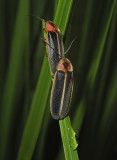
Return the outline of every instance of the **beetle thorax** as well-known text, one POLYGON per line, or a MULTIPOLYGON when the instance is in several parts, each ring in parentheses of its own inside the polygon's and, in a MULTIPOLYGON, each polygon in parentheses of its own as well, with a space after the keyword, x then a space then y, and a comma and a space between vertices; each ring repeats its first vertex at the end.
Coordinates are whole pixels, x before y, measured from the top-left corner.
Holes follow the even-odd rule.
POLYGON ((45 27, 47 31, 51 31, 55 32, 59 30, 58 29, 56 25, 55 25, 50 21, 46 22, 46 23, 45 27))
POLYGON ((73 68, 71 62, 66 58, 64 58, 60 60, 57 66, 57 70, 60 70, 65 72, 68 71, 73 71, 73 68))

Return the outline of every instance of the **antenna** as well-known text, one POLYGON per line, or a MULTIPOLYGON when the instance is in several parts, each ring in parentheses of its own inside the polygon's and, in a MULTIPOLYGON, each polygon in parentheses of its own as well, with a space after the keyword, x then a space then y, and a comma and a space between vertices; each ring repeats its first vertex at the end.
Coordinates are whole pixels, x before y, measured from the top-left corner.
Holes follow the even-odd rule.
POLYGON ((62 59, 61 54, 60 56, 57 50, 55 50, 52 46, 51 48, 50 44, 41 38, 42 42, 46 43, 46 44, 58 54, 61 60, 61 57, 62 59))
POLYGON ((46 21, 43 19, 42 19, 38 16, 31 14, 28 15, 34 17, 37 19, 42 21, 46 21))
POLYGON ((64 54, 66 54, 70 49, 72 45, 77 38, 78 37, 75 37, 70 44, 68 48, 65 52, 64 54))

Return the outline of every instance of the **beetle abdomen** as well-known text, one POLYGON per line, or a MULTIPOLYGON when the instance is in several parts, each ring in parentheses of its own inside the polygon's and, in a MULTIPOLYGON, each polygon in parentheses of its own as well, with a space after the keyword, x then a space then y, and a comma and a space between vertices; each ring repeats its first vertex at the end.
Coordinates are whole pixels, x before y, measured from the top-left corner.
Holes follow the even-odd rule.
POLYGON ((56 67, 61 57, 62 59, 64 55, 64 51, 62 41, 62 36, 60 32, 56 32, 58 33, 50 31, 49 31, 47 35, 47 42, 48 54, 48 58, 52 74, 54 75, 56 71, 56 67))
POLYGON ((71 97, 72 88, 73 76, 73 72, 68 71, 68 72, 61 71, 57 71, 54 78, 51 94, 51 99, 50 108, 52 116, 55 119, 62 119, 67 115, 69 108, 69 104, 71 97))

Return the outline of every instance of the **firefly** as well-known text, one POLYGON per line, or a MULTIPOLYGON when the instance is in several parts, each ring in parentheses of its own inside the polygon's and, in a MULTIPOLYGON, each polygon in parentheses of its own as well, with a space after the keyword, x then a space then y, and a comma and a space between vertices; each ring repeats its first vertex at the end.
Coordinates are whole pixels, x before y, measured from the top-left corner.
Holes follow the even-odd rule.
POLYGON ((64 54, 63 39, 62 35, 58 27, 51 21, 46 21, 35 15, 31 14, 29 15, 32 16, 42 21, 42 26, 44 33, 44 41, 46 44, 47 55, 49 63, 52 76, 53 78, 54 76, 54 75, 56 71, 56 67, 58 63, 61 58, 64 58, 64 54))
POLYGON ((60 60, 57 65, 57 70, 54 76, 54 78, 51 93, 50 104, 50 108, 51 114, 54 119, 62 119, 66 117, 68 113, 71 100, 73 87, 73 67, 71 63, 67 58, 64 58, 60 60))
MULTIPOLYGON (((58 27, 51 21, 46 21, 42 19, 41 18, 44 34, 44 42, 46 43, 46 47, 48 59, 52 76, 53 77, 53 81, 51 93, 50 104, 50 108, 51 114, 53 118, 58 120, 60 119, 64 119, 68 114, 70 104, 72 95, 73 85, 73 67, 70 61, 66 57, 65 59, 65 54, 67 53, 71 46, 74 41, 74 39, 71 43, 69 47, 65 53, 64 52, 63 42, 63 38, 61 33, 58 27)), ((39 19, 40 19, 39 17, 35 16, 36 17, 39 19)))
POLYGON ((45 41, 46 42, 47 54, 50 67, 52 74, 53 75, 55 74, 57 65, 60 59, 63 58, 64 58, 64 54, 63 39, 62 35, 59 29, 53 22, 49 21, 45 22, 44 20, 43 30, 46 34, 45 41))

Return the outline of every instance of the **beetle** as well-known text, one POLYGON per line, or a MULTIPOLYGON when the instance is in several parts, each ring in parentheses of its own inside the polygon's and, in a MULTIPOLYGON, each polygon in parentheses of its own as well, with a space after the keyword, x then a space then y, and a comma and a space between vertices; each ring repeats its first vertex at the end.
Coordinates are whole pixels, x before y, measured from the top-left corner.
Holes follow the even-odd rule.
MULTIPOLYGON (((53 118, 59 120, 59 119, 63 119, 67 116, 69 109, 72 94, 73 86, 73 67, 70 61, 66 58, 64 58, 64 56, 68 51, 74 41, 74 39, 71 43, 69 47, 66 52, 66 53, 64 53, 63 40, 62 35, 58 27, 51 21, 46 21, 36 16, 35 17, 41 20, 42 22, 43 29, 44 33, 44 41, 46 44, 47 54, 50 67, 52 73, 53 81, 51 93, 50 104, 50 108, 51 114, 53 118)), ((31 15, 33 16, 35 15, 31 15)))
POLYGON ((56 67, 58 63, 61 58, 64 58, 64 54, 63 39, 62 35, 58 27, 51 21, 46 21, 43 19, 42 19, 38 16, 31 14, 29 15, 32 16, 42 21, 42 26, 44 33, 44 41, 46 44, 47 55, 49 63, 52 76, 53 78, 56 71, 56 67))
POLYGON ((52 86, 50 102, 50 108, 51 114, 54 119, 63 119, 67 116, 69 109, 72 94, 73 86, 73 67, 71 63, 67 58, 64 58, 60 60, 57 65, 57 70, 54 76, 54 78, 52 86))
POLYGON ((52 74, 53 75, 54 75, 56 71, 56 67, 58 63, 61 58, 64 58, 64 53, 63 40, 62 35, 58 27, 51 21, 47 21, 43 20, 42 25, 43 23, 43 30, 46 34, 44 36, 47 50, 47 54, 50 67, 52 74))

